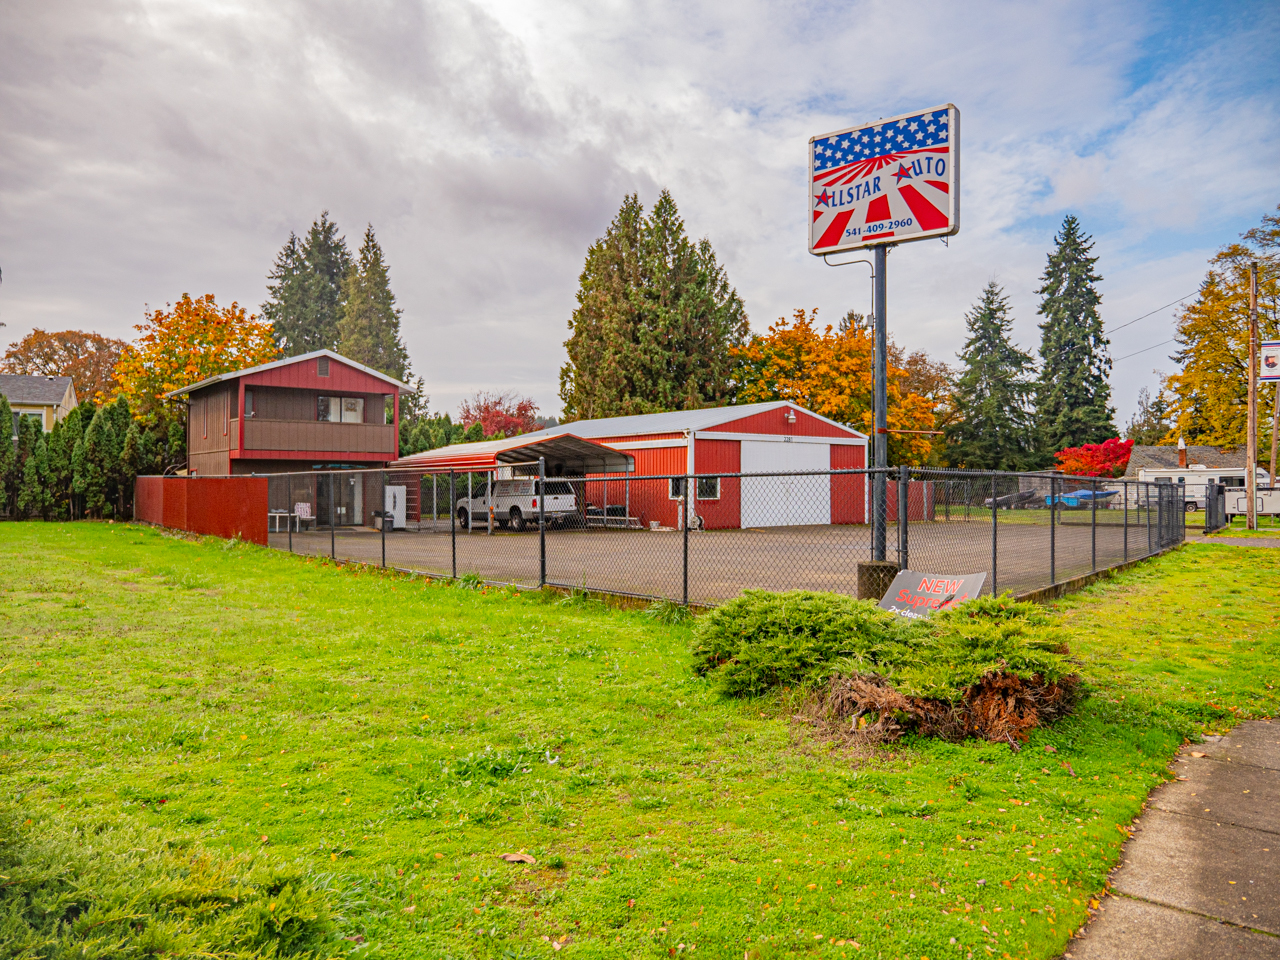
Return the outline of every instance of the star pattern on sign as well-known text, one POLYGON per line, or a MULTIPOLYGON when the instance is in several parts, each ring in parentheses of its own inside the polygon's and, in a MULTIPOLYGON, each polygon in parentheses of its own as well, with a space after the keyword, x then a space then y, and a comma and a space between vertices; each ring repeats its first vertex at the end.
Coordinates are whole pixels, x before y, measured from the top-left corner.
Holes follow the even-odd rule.
POLYGON ((815 205, 829 205, 834 196, 824 189, 823 192, 815 197, 815 205))
POLYGON ((902 179, 906 178, 908 179, 913 178, 913 171, 900 162, 898 169, 893 175, 896 183, 900 183, 902 179))
POLYGON ((920 114, 890 123, 879 123, 813 141, 813 166, 815 173, 885 154, 947 145, 949 136, 949 111, 944 109, 920 114))

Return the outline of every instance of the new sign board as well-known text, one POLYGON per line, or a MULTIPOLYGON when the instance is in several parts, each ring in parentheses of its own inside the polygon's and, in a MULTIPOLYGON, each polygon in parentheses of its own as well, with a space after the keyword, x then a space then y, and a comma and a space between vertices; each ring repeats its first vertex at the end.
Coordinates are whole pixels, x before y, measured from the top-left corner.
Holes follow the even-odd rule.
POLYGON ((878 606, 907 618, 927 618, 932 612, 978 597, 985 582, 986 573, 957 576, 938 575, 905 570, 901 570, 878 606))
POLYGON ((1260 345, 1260 362, 1259 379, 1263 382, 1273 382, 1280 381, 1280 341, 1262 341, 1260 345))
POLYGON ((890 242, 894 243, 957 234, 959 227, 959 111, 953 104, 946 104, 815 137, 810 140, 810 253, 822 255, 890 242))

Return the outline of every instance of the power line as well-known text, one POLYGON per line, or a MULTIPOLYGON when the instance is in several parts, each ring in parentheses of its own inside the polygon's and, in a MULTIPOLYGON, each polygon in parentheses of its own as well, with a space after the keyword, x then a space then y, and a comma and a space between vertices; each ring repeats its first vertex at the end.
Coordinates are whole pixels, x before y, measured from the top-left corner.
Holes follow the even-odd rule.
POLYGON ((1199 290, 1180 298, 1124 324, 1109 329, 1105 332, 1111 333, 1124 328, 1176 304, 1196 295, 1199 290))
POLYGON ((1114 359, 1113 363, 1132 357, 1172 342, 1176 341, 1176 337, 1150 346, 1130 354, 1114 359))

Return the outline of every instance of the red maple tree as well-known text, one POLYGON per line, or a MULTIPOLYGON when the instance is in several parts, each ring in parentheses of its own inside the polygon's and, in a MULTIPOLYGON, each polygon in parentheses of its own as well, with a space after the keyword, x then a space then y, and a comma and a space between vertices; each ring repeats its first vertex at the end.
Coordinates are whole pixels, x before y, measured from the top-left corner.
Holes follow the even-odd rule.
POLYGON ((1102 477, 1119 477, 1125 472, 1130 458, 1134 440, 1121 440, 1117 437, 1106 440, 1101 444, 1087 444, 1077 447, 1063 449, 1055 454, 1059 470, 1064 473, 1079 476, 1102 477))
POLYGON ((460 405, 459 418, 465 428, 480 421, 485 437, 492 437, 499 434, 508 437, 537 430, 537 405, 533 399, 521 396, 514 391, 498 393, 479 391, 460 405))

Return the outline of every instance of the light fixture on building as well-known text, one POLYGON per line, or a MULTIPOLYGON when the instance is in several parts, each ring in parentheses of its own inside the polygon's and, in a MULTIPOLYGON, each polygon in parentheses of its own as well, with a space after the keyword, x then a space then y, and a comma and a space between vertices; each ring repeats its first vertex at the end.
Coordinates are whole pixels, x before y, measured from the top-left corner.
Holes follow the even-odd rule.
POLYGON ((794 411, 789 408, 786 412, 785 417, 789 424, 794 424, 796 421, 796 416, 794 411))

